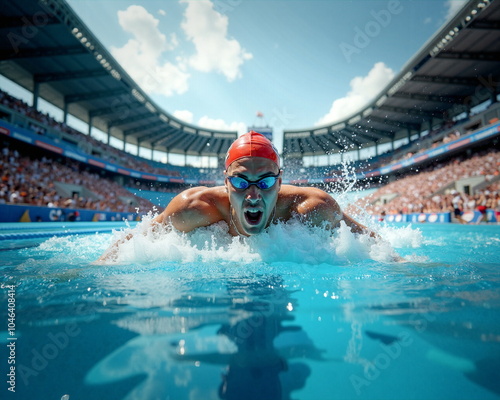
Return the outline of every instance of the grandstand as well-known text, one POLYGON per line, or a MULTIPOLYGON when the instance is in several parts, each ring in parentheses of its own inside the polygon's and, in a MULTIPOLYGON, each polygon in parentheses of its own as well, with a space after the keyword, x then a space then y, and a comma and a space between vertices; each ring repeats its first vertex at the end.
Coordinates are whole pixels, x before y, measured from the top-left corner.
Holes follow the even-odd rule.
MULTIPOLYGON (((7 34, 0 34, 0 74, 33 93, 33 106, 28 105, 11 94, 0 90, 0 127, 2 152, 0 199, 1 221, 40 220, 60 220, 77 211, 81 220, 136 219, 155 206, 160 211, 176 193, 192 185, 221 185, 223 168, 197 168, 153 161, 153 151, 160 149, 167 153, 216 158, 220 167, 228 147, 237 136, 236 132, 210 130, 180 121, 154 103, 127 74, 64 0, 27 1, 4 3, 1 13, 2 23, 0 30, 22 37, 23 21, 32 20, 35 15, 45 15, 44 23, 37 26, 38 33, 28 41, 17 41, 15 50, 7 34), (57 121, 37 109, 40 97, 63 110, 63 120, 57 121), (67 125, 68 114, 88 123, 88 132, 80 132, 67 125), (107 142, 102 142, 90 136, 93 127, 107 133, 107 142), (139 157, 139 147, 151 150, 151 159, 139 157), (125 151, 125 143, 137 146, 137 155, 125 151), (111 146, 112 138, 123 140, 123 149, 111 146)), ((331 125, 284 131, 284 183, 319 186, 334 191, 347 187, 380 189, 362 205, 373 214, 446 214, 453 221, 454 204, 473 214, 472 222, 482 218, 479 206, 488 207, 488 219, 495 222, 500 208, 498 180, 500 165, 498 142, 500 131, 500 32, 500 1, 470 1, 417 52, 388 86, 366 107, 343 121, 331 125), (327 165, 305 167, 307 158, 327 157, 327 165), (379 146, 390 143, 390 150, 380 154, 379 146), (374 156, 363 159, 360 154, 366 150, 374 156), (422 185, 423 180, 432 181, 434 185, 422 185), (345 166, 347 155, 354 160, 345 166)))

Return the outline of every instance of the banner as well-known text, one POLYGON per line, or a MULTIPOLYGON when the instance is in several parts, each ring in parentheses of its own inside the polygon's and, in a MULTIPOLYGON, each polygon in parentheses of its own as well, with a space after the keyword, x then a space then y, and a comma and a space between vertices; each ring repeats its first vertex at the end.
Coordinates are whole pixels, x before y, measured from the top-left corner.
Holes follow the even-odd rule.
MULTIPOLYGON (((376 215, 372 215, 372 221, 385 222, 391 223, 395 222, 416 223, 444 223, 459 222, 457 221, 452 221, 451 212, 446 212, 444 213, 423 213, 401 214, 376 215)), ((495 223, 500 222, 494 210, 490 209, 487 209, 485 214, 486 220, 482 221, 482 214, 478 211, 465 211, 461 217, 465 222, 472 224, 476 224, 482 222, 495 223)))
POLYGON ((393 222, 400 223, 398 222, 409 223, 451 223, 451 215, 450 211, 445 213, 423 213, 401 214, 374 215, 371 216, 373 221, 393 223, 393 222))
POLYGON ((66 221, 70 222, 77 221, 91 221, 95 222, 106 221, 122 221, 120 220, 137 221, 146 213, 113 212, 109 212, 93 210, 64 208, 54 208, 38 206, 20 205, 0 204, 0 222, 47 222, 56 221, 61 222, 66 221))

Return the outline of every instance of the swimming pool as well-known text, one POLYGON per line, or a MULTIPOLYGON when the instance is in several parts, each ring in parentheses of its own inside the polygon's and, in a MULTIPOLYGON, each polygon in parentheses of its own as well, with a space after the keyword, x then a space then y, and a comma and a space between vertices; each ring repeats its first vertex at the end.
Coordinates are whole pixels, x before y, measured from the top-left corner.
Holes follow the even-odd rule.
POLYGON ((110 229, 125 225, 94 223, 90 227, 76 224, 59 227, 57 236, 31 237, 28 229, 39 230, 36 224, 25 224, 17 237, 4 236, 0 243, 2 262, 0 371, 3 378, 0 391, 7 392, 14 382, 15 392, 1 398, 31 399, 267 399, 498 399, 500 395, 500 226, 404 225, 381 226, 378 230, 388 243, 376 245, 365 237, 356 238, 343 227, 331 237, 323 231, 292 224, 272 226, 268 232, 244 241, 224 237, 224 226, 201 229, 191 234, 153 234, 138 224, 136 229, 144 232, 123 246, 119 263, 106 265, 92 263, 112 241, 124 233, 109 233, 110 229), (391 262, 394 251, 407 259, 406 263, 391 262))

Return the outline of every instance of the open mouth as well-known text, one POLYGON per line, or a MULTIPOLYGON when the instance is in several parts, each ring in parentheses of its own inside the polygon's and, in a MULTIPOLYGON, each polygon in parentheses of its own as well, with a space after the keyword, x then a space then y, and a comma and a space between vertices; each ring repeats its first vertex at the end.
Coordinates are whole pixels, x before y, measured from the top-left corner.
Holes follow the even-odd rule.
POLYGON ((244 212, 245 218, 248 224, 253 225, 258 225, 260 222, 262 218, 263 214, 263 212, 258 210, 249 210, 244 212))

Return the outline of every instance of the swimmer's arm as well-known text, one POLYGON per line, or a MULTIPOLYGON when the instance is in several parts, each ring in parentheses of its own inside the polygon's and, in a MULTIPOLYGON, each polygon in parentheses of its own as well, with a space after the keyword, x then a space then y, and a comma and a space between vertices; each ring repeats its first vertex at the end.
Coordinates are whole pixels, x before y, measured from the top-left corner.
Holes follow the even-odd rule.
POLYGON ((351 231, 355 233, 364 234, 368 233, 372 238, 376 238, 376 239, 380 238, 377 234, 358 222, 348 215, 344 213, 342 213, 342 219, 351 230, 351 231))
MULTIPOLYGON (((348 227, 350 227, 352 232, 357 233, 364 234, 368 233, 370 237, 371 237, 380 241, 383 239, 379 235, 358 222, 348 215, 343 213, 342 221, 344 221, 348 227)), ((393 260, 395 262, 406 262, 406 260, 398 255, 394 255, 393 260)))
MULTIPOLYGON (((318 204, 318 214, 314 217, 313 222, 316 225, 321 225, 322 221, 330 221, 330 227, 335 228, 340 226, 340 222, 342 221, 350 228, 353 233, 362 234, 367 234, 378 241, 384 240, 376 233, 358 222, 348 215, 342 212, 338 204, 331 196, 327 195, 331 199, 325 198, 320 206, 318 204)), ((406 262, 406 260, 398 255, 394 255, 393 262, 406 262)))
MULTIPOLYGON (((200 227, 207 226, 220 220, 214 212, 214 208, 205 200, 198 197, 189 196, 189 190, 188 193, 182 193, 174 198, 169 204, 165 210, 151 222, 151 228, 160 230, 163 225, 170 225, 182 232, 189 232, 200 227)), ((132 239, 133 234, 129 233, 126 237, 117 241, 110 246, 97 261, 97 263, 105 262, 115 259, 118 253, 120 245, 132 239)))
MULTIPOLYGON (((320 191, 316 193, 316 195, 302 202, 302 203, 297 210, 299 214, 303 216, 315 226, 324 226, 326 220, 327 224, 327 227, 331 229, 339 227, 342 220, 350 229, 354 233, 363 234, 367 234, 371 237, 378 240, 383 240, 380 236, 365 226, 361 224, 348 215, 343 213, 339 205, 331 196, 324 192, 320 191)), ((393 261, 398 262, 406 262, 405 259, 395 254, 393 261)))
MULTIPOLYGON (((99 264, 114 260, 118 253, 120 245, 128 241, 134 237, 133 233, 128 233, 125 237, 118 240, 111 245, 99 258, 94 264, 99 264)), ((153 220, 151 223, 153 231, 154 230, 159 227, 157 223, 153 220)))
POLYGON ((324 226, 325 222, 330 229, 339 227, 341 221, 344 221, 346 225, 350 228, 352 232, 360 234, 368 234, 374 238, 379 238, 379 236, 365 226, 361 224, 348 215, 343 213, 338 203, 328 194, 322 191, 318 191, 313 198, 308 198, 300 207, 299 205, 298 213, 302 215, 315 226, 324 226))
POLYGON ((216 206, 211 202, 209 198, 200 195, 195 191, 193 196, 189 190, 175 197, 168 205, 162 214, 155 218, 154 222, 163 225, 167 224, 173 226, 176 230, 187 233, 198 228, 208 226, 220 221, 221 217, 216 206))
POLYGON ((119 240, 115 242, 99 257, 97 261, 94 262, 94 264, 99 264, 107 262, 112 260, 115 259, 119 249, 119 245, 120 245, 131 239, 134 235, 130 232, 126 237, 119 240))

